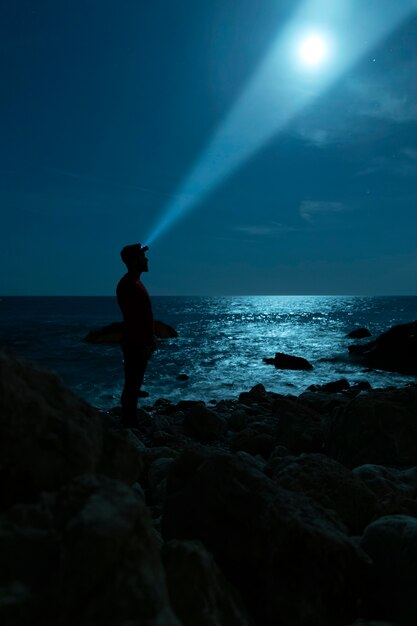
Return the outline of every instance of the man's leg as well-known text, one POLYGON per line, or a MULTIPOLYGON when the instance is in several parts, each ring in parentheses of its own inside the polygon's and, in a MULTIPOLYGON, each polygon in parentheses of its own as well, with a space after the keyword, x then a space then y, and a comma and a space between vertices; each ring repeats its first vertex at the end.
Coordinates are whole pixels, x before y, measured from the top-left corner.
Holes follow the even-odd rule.
POLYGON ((143 380, 148 360, 147 353, 143 350, 130 345, 122 344, 122 348, 124 359, 124 366, 125 382, 121 397, 122 414, 123 424, 127 426, 132 426, 137 425, 137 415, 136 415, 138 396, 143 380))

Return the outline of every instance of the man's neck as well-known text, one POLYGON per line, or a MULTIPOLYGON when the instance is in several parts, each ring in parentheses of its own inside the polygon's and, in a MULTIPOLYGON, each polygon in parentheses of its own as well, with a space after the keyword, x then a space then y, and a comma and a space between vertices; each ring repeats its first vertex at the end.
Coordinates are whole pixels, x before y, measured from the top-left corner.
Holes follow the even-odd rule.
POLYGON ((134 269, 136 270, 129 270, 127 274, 136 280, 140 280, 141 274, 142 272, 138 270, 134 269))

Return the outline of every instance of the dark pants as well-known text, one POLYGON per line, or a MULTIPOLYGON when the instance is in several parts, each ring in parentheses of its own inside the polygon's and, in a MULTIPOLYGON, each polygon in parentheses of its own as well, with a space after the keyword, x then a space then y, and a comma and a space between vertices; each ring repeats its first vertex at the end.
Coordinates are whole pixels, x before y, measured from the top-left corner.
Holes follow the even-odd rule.
POLYGON ((125 382, 121 396, 122 418, 125 423, 135 422, 138 396, 143 380, 147 364, 151 354, 150 348, 137 345, 133 342, 123 339, 121 344, 124 360, 124 370, 125 382))

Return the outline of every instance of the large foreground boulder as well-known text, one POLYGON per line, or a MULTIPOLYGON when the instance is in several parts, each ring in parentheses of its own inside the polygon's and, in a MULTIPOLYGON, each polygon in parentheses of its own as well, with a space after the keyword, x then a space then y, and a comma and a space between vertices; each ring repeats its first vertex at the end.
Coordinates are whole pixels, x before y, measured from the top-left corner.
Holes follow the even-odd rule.
POLYGON ((213 557, 199 541, 185 541, 171 540, 164 545, 162 554, 166 572, 167 582, 170 598, 176 613, 180 618, 184 626, 251 626, 252 623, 238 593, 224 577, 213 557))
POLYGON ((366 394, 357 396, 345 407, 335 411, 328 423, 326 453, 351 468, 368 463, 381 465, 412 466, 416 464, 417 437, 417 387, 411 386, 400 389, 380 391, 372 391, 366 394))
POLYGON ((417 596, 416 592, 417 570, 417 518, 401 515, 394 515, 380 518, 368 526, 361 541, 362 548, 371 556, 373 563, 366 596, 367 600, 367 611, 373 617, 394 621, 405 626, 414 626, 417 622, 417 596))
POLYGON ((417 517, 417 467, 404 468, 388 467, 382 465, 366 464, 357 467, 353 469, 353 475, 360 478, 375 495, 378 501, 381 515, 400 514, 408 514, 417 517))
POLYGON ((336 461, 322 454, 302 454, 298 456, 289 456, 278 459, 271 459, 268 465, 268 470, 274 482, 281 487, 307 495, 326 508, 335 511, 353 534, 360 534, 373 518, 378 516, 379 510, 377 497, 367 486, 364 481, 350 470, 336 461))
POLYGON ((349 346, 349 351, 352 356, 360 358, 364 365, 374 369, 380 369, 397 372, 410 375, 417 375, 417 320, 410 323, 394 326, 384 333, 379 336, 376 340, 363 344, 349 346))
POLYGON ((143 470, 143 463, 141 454, 128 435, 111 431, 106 417, 69 391, 57 376, 26 361, 1 351, 0 356, 0 494, 0 510, 15 503, 33 499, 42 491, 55 491, 77 475, 98 472, 132 483, 139 478, 143 470))
POLYGON ((276 397, 271 406, 271 413, 277 418, 276 435, 277 443, 287 448, 292 452, 296 454, 304 452, 321 452, 323 449, 324 441, 323 418, 318 412, 306 406, 301 402, 295 399, 290 399, 283 397, 276 397))
POLYGON ((162 531, 165 539, 198 539, 212 553, 227 579, 237 588, 245 599, 246 606, 258 626, 275 626, 280 623, 295 626, 333 626, 347 622, 355 616, 364 571, 368 563, 365 556, 348 537, 337 517, 302 494, 292 492, 277 486, 251 463, 235 456, 196 449, 186 451, 171 467, 167 487, 167 496, 162 519, 162 531))
POLYGON ((204 442, 221 438, 227 429, 227 423, 224 418, 211 409, 200 403, 197 403, 189 407, 185 414, 183 425, 185 432, 199 441, 204 442))
POLYGON ((26 626, 30 624, 73 626, 90 626, 95 623, 104 626, 124 626, 128 624, 182 626, 172 610, 166 586, 164 570, 159 553, 159 546, 147 508, 130 488, 118 481, 98 476, 87 475, 77 478, 55 494, 44 496, 35 504, 17 506, 0 516, 0 549, 2 556, 2 566, 0 570, 0 621, 6 626, 26 626))

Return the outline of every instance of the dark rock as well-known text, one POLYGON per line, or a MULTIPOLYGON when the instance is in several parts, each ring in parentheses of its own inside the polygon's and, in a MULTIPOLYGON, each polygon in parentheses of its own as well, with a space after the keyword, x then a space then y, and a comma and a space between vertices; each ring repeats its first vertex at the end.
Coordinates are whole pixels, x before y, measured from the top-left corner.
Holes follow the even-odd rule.
POLYGON ((309 361, 304 358, 296 356, 288 355, 283 353, 277 352, 274 358, 265 358, 263 359, 265 363, 274 365, 278 369, 300 370, 304 370, 308 371, 313 369, 313 365, 309 361))
POLYGON ((275 438, 269 434, 264 432, 259 432, 253 428, 249 427, 234 435, 230 441, 230 449, 237 451, 243 451, 255 456, 259 455, 266 459, 269 457, 276 444, 275 438))
POLYGON ((184 541, 172 540, 164 545, 162 555, 165 568, 169 593, 174 610, 184 626, 250 626, 252 623, 247 613, 239 594, 225 578, 216 563, 213 557, 199 541, 184 541))
POLYGON ((16 506, 0 517, 0 547, 2 558, 0 585, 14 580, 15 590, 11 610, 8 597, 3 592, 0 607, 0 620, 8 610, 9 624, 16 626, 41 623, 47 626, 58 624, 63 626, 101 624, 105 626, 119 626, 134 622, 148 626, 157 623, 181 626, 170 605, 159 548, 147 509, 131 489, 118 481, 89 475, 77 478, 56 494, 43 497, 37 504, 16 506), (22 595, 30 598, 28 605, 16 603, 16 584, 22 595))
POLYGON ((42 491, 54 491, 77 475, 99 471, 113 477, 132 482, 139 478, 143 468, 140 451, 127 434, 118 434, 110 430, 110 420, 70 392, 55 374, 39 368, 22 359, 0 352, 0 455, 1 459, 0 490, 2 494, 0 509, 18 502, 31 500, 42 491))
POLYGON ((185 412, 192 408, 199 406, 203 406, 204 408, 205 404, 204 401, 198 400, 180 400, 173 408, 177 413, 178 411, 185 412))
POLYGON ((277 443, 288 448, 290 452, 298 454, 304 452, 321 452, 324 445, 324 433, 321 415, 297 401, 284 398, 276 398, 271 409, 273 415, 277 418, 276 437, 277 443))
POLYGON ((368 463, 380 465, 413 466, 416 461, 417 439, 417 388, 407 387, 402 389, 383 391, 373 391, 353 398, 347 406, 335 412, 329 420, 325 452, 351 468, 368 463))
POLYGON ((175 378, 179 381, 187 381, 189 380, 189 376, 187 374, 183 373, 181 373, 175 378))
POLYGON ((247 425, 248 421, 248 417, 246 411, 240 408, 236 408, 228 417, 228 426, 230 429, 238 432, 244 429, 247 425))
POLYGON ((352 331, 347 334, 348 339, 349 338, 356 339, 361 339, 366 338, 372 336, 370 332, 367 328, 363 327, 352 330, 352 331))
POLYGON ((287 489, 305 494, 326 508, 335 511, 353 534, 360 534, 363 530, 379 513, 378 500, 373 492, 360 477, 336 461, 322 454, 302 454, 297 457, 288 456, 269 464, 268 472, 275 483, 287 489))
POLYGON ((380 510, 382 515, 399 514, 407 514, 417 516, 417 467, 402 469, 391 467, 387 467, 380 465, 365 464, 353 469, 353 474, 359 477, 375 495, 378 500, 380 510))
POLYGON ((262 406, 267 406, 271 404, 272 398, 277 394, 272 394, 267 392, 263 384, 257 384, 247 392, 243 392, 239 394, 238 401, 239 403, 245 405, 252 405, 254 404, 262 406))
MULTIPOLYGON (((83 342, 95 344, 119 344, 122 336, 122 330, 123 322, 113 322, 113 323, 98 329, 90 331, 84 338, 83 342)), ((177 331, 169 325, 155 319, 154 326, 154 332, 156 337, 162 339, 178 337, 177 331)))
POLYGON ((174 458, 170 457, 158 457, 150 466, 148 472, 148 481, 151 504, 163 504, 165 499, 166 483, 166 479, 169 469, 174 461, 174 458))
POLYGON ((371 384, 367 381, 358 381, 354 383, 354 384, 350 386, 350 390, 356 393, 357 392, 369 391, 373 389, 372 388, 371 384))
POLYGON ((349 346, 349 351, 352 355, 361 359, 366 367, 397 372, 409 375, 417 375, 417 320, 408 324, 398 325, 394 326, 371 342, 365 344, 349 346))
POLYGON ((156 337, 160 339, 174 338, 178 337, 178 332, 171 326, 161 321, 155 320, 154 325, 154 332, 156 337))
POLYGON ((87 343, 98 344, 116 344, 120 343, 122 335, 122 322, 114 322, 110 324, 95 330, 90 331, 84 338, 83 341, 87 343))
POLYGON ((399 515, 381 517, 368 526, 361 541, 361 546, 372 558, 373 564, 366 596, 368 613, 372 617, 395 621, 404 626, 414 626, 417 622, 417 596, 416 591, 417 569, 417 521, 414 517, 399 515))
POLYGON ((191 450, 184 453, 173 465, 168 478, 167 495, 161 526, 165 540, 175 539, 199 539, 213 555, 226 577, 241 593, 248 609, 257 624, 268 626, 283 624, 294 626, 331 625, 346 622, 353 619, 365 569, 368 563, 366 557, 344 533, 343 527, 336 517, 303 495, 280 488, 255 467, 232 455, 222 454, 210 454, 206 451, 191 450))
POLYGON ((246 400, 250 398, 254 401, 258 401, 264 399, 267 393, 267 392, 263 384, 260 383, 251 388, 249 392, 245 392, 239 396, 239 402, 246 400), (243 396, 244 400, 241 399, 243 396))
POLYGON ((299 395, 298 402, 323 416, 331 415, 334 410, 345 406, 350 402, 351 398, 346 395, 338 394, 331 394, 319 391, 307 391, 299 395))
POLYGON ((384 622, 377 620, 372 620, 370 621, 361 619, 349 625, 350 626, 398 626, 398 624, 397 623, 382 621, 384 622))
POLYGON ((155 408, 162 412, 166 407, 170 407, 172 406, 172 402, 169 400, 164 398, 160 398, 156 400, 154 404, 154 408, 155 408))
POLYGON ((185 415, 183 424, 184 426, 184 431, 199 441, 204 442, 220 438, 224 435, 227 429, 227 423, 225 419, 212 410, 201 404, 197 404, 189 408, 189 409, 185 415))
POLYGON ((312 385, 308 387, 308 391, 312 391, 316 392, 318 391, 324 393, 339 393, 346 390, 350 389, 350 384, 347 379, 343 378, 336 381, 329 382, 322 385, 312 385))

